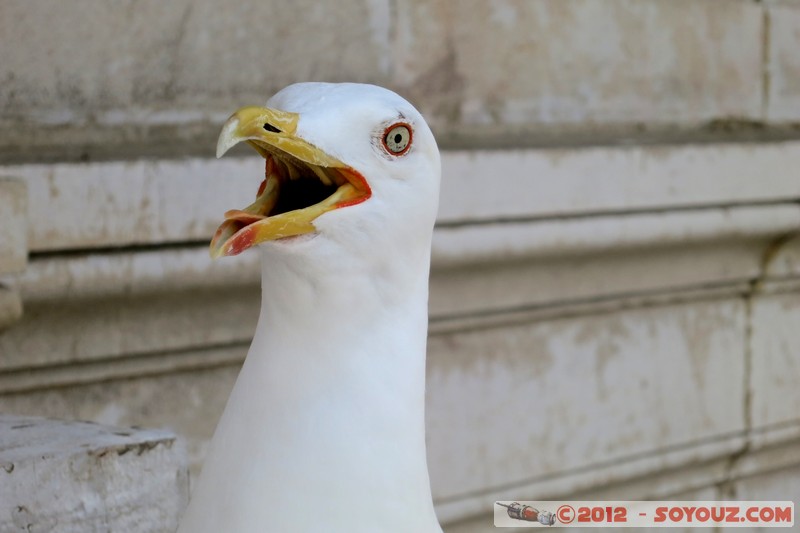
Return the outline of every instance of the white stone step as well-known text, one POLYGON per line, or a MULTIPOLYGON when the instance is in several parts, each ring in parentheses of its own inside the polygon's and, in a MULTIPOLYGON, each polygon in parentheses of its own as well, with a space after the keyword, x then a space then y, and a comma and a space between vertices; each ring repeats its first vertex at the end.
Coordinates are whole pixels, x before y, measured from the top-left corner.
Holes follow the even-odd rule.
POLYGON ((103 532, 150 533, 174 531, 188 497, 188 481, 185 452, 168 431, 118 428, 87 422, 0 415, 0 533, 22 532, 85 533, 103 532))

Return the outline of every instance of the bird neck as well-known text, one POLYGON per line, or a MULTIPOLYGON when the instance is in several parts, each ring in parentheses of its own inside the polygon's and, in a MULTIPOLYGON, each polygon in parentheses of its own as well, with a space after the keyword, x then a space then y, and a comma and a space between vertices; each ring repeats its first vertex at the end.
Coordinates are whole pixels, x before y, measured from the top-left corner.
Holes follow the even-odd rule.
MULTIPOLYGON (((263 300, 257 333, 217 431, 202 476, 217 480, 217 488, 208 494, 215 508, 226 507, 244 529, 257 523, 260 531, 390 531, 441 532, 432 505, 426 461, 424 407, 429 250, 410 261, 361 262, 341 257, 324 268, 309 267, 309 261, 266 251, 263 264, 263 300), (258 494, 255 503, 235 494, 258 494), (319 515, 324 515, 324 526, 320 526, 319 515), (309 503, 316 510, 308 516, 309 503), (393 272, 375 272, 376 268, 393 272)), ((209 491, 202 478, 195 494, 209 491)), ((326 265, 320 257, 312 263, 326 265)))
MULTIPOLYGON (((424 445, 424 407, 429 255, 415 264, 387 262, 383 265, 341 262, 310 272, 292 261, 279 260, 267 255, 263 263, 262 282, 262 305, 258 328, 248 358, 254 379, 260 385, 254 393, 264 404, 288 406, 292 416, 308 416, 321 433, 328 423, 313 419, 334 408, 346 418, 339 426, 333 424, 328 428, 338 436, 348 424, 358 428, 361 437, 374 444, 386 441, 415 440, 424 445), (393 273, 375 272, 376 269, 392 268, 393 273)), ((309 442, 310 447, 325 444, 318 441, 309 442)))

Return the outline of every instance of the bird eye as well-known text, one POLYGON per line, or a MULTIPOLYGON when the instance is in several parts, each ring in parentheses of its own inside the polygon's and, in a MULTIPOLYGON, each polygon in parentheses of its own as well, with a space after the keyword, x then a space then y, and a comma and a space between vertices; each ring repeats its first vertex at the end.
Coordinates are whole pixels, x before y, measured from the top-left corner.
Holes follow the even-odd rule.
POLYGON ((384 148, 391 154, 396 155, 403 155, 409 148, 412 141, 412 132, 409 125, 401 123, 393 125, 386 129, 383 139, 384 148))

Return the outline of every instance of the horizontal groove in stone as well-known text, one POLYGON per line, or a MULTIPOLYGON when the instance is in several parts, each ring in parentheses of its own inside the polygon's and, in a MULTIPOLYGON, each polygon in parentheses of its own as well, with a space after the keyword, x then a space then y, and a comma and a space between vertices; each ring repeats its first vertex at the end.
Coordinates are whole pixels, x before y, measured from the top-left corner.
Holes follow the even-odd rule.
MULTIPOLYGON (((58 364, 0 370, 0 395, 145 376, 239 364, 244 360, 251 339, 243 338, 239 341, 221 346, 201 347, 102 358, 58 364)), ((501 312, 477 314, 469 316, 443 317, 431 319, 430 336, 541 321, 612 312, 634 308, 678 304, 686 302, 744 296, 751 286, 748 282, 730 284, 647 293, 630 294, 563 303, 556 306, 536 306, 524 309, 512 309, 501 312)), ((800 280, 796 280, 794 287, 800 291, 800 280)))
POLYGON ((432 262, 435 268, 498 260, 511 260, 529 257, 567 256, 605 252, 624 249, 679 245, 710 241, 719 241, 767 238, 800 231, 800 204, 783 202, 768 205, 726 206, 672 211, 627 213, 523 222, 488 225, 471 225, 466 227, 439 230, 434 237, 432 262))
MULTIPOLYGON (((612 147, 636 145, 679 147, 683 145, 745 144, 800 141, 800 122, 765 122, 745 119, 725 118, 691 126, 661 123, 648 124, 648 130, 642 131, 641 124, 620 124, 595 127, 591 125, 547 125, 539 129, 522 129, 507 125, 487 133, 486 124, 481 124, 477 134, 467 128, 438 128, 435 132, 441 150, 489 150, 612 147)), ((122 161, 137 159, 179 160, 188 157, 212 157, 220 126, 229 115, 230 110, 211 121, 157 125, 132 124, 130 128, 94 125, 92 134, 79 144, 74 140, 86 135, 86 128, 81 126, 58 125, 58 141, 35 136, 43 128, 53 129, 53 125, 46 123, 5 121, 5 128, 27 128, 31 144, 23 146, 10 142, 0 142, 0 165, 18 165, 44 162, 53 164, 122 161), (174 132, 182 128, 193 128, 192 138, 178 138, 174 132)), ((241 156, 251 155, 246 149, 238 149, 234 155, 241 156)))
POLYGON ((560 302, 556 304, 544 304, 490 311, 434 317, 430 321, 430 334, 440 334, 539 321, 550 320, 612 312, 635 308, 641 308, 715 299, 741 297, 751 292, 751 283, 747 280, 741 280, 737 282, 713 284, 690 287, 676 287, 666 290, 620 293, 560 302))
MULTIPOLYGON (((672 246, 714 241, 765 239, 800 231, 800 205, 784 202, 770 205, 707 208, 660 213, 644 213, 486 225, 477 224, 466 227, 437 229, 434 236, 431 267, 435 270, 485 263, 541 257, 568 256, 639 248, 672 246)), ((206 245, 173 247, 162 247, 82 254, 33 256, 29 267, 18 283, 25 299, 40 300, 83 297, 90 298, 134 295, 138 293, 222 288, 233 285, 257 285, 259 277, 258 254, 251 253, 232 259, 213 261, 209 258, 206 245)))
POLYGON ((244 360, 250 342, 219 347, 212 347, 166 352, 130 355, 129 356, 28 368, 0 371, 0 395, 29 392, 40 390, 48 390, 59 387, 76 386, 120 379, 137 378, 168 373, 211 368, 228 365, 239 364, 244 360))

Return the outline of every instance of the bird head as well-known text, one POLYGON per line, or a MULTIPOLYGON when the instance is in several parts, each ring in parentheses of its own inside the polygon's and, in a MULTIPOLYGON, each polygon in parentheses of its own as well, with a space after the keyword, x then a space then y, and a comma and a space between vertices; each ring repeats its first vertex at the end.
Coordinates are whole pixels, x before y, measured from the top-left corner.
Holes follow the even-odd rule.
POLYGON ((238 254, 255 245, 277 246, 285 249, 295 247, 341 247, 361 253, 375 251, 377 245, 394 246, 431 234, 437 210, 440 173, 439 153, 433 135, 420 113, 404 99, 387 89, 363 84, 298 83, 287 87, 273 96, 264 107, 244 107, 235 112, 224 125, 217 145, 217 158, 239 142, 246 142, 265 158, 265 176, 252 205, 227 212, 211 243, 211 256, 216 257, 238 254))

